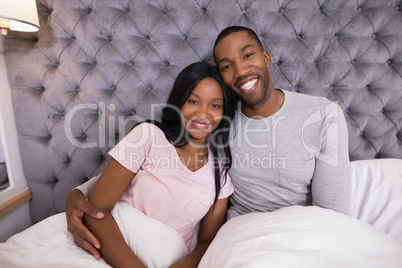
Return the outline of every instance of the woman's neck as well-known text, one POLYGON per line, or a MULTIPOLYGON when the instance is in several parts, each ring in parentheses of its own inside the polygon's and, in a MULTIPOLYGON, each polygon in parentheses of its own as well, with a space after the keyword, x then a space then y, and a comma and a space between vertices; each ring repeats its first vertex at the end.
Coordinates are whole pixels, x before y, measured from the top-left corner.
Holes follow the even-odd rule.
POLYGON ((187 145, 180 147, 176 147, 176 151, 182 163, 190 170, 194 172, 195 171, 203 167, 208 161, 208 148, 207 144, 204 144, 204 146, 195 146, 190 141, 187 145))

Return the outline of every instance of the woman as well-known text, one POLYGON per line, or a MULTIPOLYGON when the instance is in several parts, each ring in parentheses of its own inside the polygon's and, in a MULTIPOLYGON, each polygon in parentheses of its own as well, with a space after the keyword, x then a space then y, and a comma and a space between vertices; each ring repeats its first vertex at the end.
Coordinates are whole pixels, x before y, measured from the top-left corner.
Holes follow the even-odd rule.
POLYGON ((191 253, 173 264, 169 267, 196 267, 219 229, 224 224, 229 194, 234 190, 227 172, 231 165, 231 156, 228 142, 229 126, 234 114, 235 101, 232 94, 226 87, 217 69, 206 63, 194 63, 185 68, 176 78, 160 123, 148 121, 138 125, 114 148, 110 152, 111 158, 89 196, 89 201, 105 215, 100 221, 85 215, 84 222, 100 241, 100 251, 104 260, 114 267, 144 267, 144 264, 127 244, 111 213, 116 204, 122 202, 132 206, 146 215, 169 226, 181 235, 188 248, 197 223, 201 221, 197 245, 191 253), (221 166, 218 162, 218 147, 223 147, 225 161, 221 166))

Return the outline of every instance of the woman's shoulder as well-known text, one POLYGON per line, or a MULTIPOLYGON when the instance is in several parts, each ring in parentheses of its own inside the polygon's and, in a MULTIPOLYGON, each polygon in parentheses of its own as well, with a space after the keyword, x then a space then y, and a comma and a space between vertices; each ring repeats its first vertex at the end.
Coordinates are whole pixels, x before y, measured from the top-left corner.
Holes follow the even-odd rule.
POLYGON ((156 125, 152 123, 144 121, 144 122, 137 123, 125 137, 130 140, 131 139, 151 139, 148 141, 151 141, 155 139, 165 139, 165 136, 163 131, 156 125))
POLYGON ((136 124, 134 126, 130 132, 134 131, 139 132, 144 131, 148 132, 163 133, 163 132, 160 127, 159 128, 156 124, 146 121, 142 121, 144 122, 139 122, 136 124))

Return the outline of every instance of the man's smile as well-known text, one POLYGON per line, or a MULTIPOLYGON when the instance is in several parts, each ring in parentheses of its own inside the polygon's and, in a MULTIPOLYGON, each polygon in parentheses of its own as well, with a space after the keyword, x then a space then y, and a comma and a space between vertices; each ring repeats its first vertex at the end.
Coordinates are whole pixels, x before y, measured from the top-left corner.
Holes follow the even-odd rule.
POLYGON ((258 79, 256 78, 251 80, 250 80, 245 83, 244 84, 240 86, 240 88, 242 91, 249 92, 253 90, 256 83, 257 83, 258 79))

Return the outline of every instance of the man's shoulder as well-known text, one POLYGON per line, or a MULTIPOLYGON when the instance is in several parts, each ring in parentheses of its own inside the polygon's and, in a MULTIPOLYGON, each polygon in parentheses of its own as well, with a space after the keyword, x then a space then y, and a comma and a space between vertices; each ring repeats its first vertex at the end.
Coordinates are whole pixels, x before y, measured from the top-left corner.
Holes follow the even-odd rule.
POLYGON ((337 105, 337 103, 328 99, 328 98, 321 96, 307 95, 309 94, 303 93, 290 91, 286 91, 292 105, 295 105, 304 107, 309 108, 313 108, 324 107, 328 105, 335 104, 337 105))
POLYGON ((314 96, 302 93, 288 91, 289 101, 289 106, 288 113, 295 117, 299 119, 303 117, 308 117, 320 111, 321 117, 319 118, 338 118, 341 114, 344 118, 342 107, 336 102, 332 101, 327 98, 320 96, 314 96))
POLYGON ((288 91, 284 90, 285 91, 288 93, 291 98, 297 99, 306 100, 314 102, 328 102, 326 103, 333 102, 328 99, 328 98, 321 96, 310 95, 306 93, 296 92, 292 91, 288 91))

